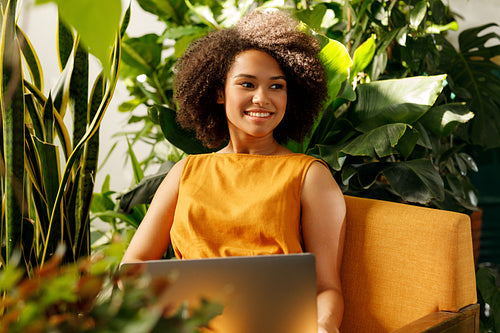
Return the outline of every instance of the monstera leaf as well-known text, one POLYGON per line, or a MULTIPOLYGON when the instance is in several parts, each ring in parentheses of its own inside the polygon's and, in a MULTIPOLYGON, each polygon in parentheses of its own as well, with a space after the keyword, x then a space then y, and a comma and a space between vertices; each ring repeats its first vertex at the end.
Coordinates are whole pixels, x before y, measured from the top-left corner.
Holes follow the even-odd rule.
POLYGON ((459 37, 460 50, 458 51, 448 42, 444 41, 441 66, 448 74, 451 87, 458 100, 467 102, 468 106, 475 116, 467 125, 467 140, 474 144, 488 148, 500 147, 500 47, 498 43, 500 36, 495 32, 484 33, 484 30, 498 25, 491 23, 478 27, 469 29, 462 32, 459 37), (495 40, 493 47, 486 44, 495 40))

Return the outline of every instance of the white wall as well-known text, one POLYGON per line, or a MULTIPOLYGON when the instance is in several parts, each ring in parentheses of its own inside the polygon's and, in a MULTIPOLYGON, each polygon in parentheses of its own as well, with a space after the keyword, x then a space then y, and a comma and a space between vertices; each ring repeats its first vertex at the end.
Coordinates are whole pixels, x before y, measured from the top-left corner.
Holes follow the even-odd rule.
MULTIPOLYGON (((23 1, 19 19, 19 24, 28 36, 37 52, 44 71, 45 90, 46 94, 57 82, 59 75, 59 67, 57 63, 57 57, 55 39, 56 29, 57 7, 53 4, 34 6, 34 0, 23 1)), ((126 126, 127 115, 117 111, 118 105, 129 99, 128 92, 122 82, 118 82, 114 96, 107 110, 101 125, 100 133, 101 141, 99 163, 103 162, 110 149, 117 139, 112 138, 113 134, 124 130, 126 126)), ((119 140, 118 145, 108 161, 98 173, 96 180, 96 191, 99 191, 106 175, 111 174, 111 189, 118 191, 125 189, 130 185, 133 178, 133 174, 130 165, 124 165, 127 146, 125 140, 119 140)), ((154 16, 142 10, 134 0, 131 6, 131 20, 127 33, 131 36, 139 36, 151 32, 163 32, 164 24, 156 20, 154 16)), ((91 65, 91 75, 97 75, 100 66, 94 61, 91 65)), ((70 115, 66 115, 65 119, 68 127, 71 132, 71 122, 70 115)), ((129 0, 122 0, 123 12, 128 4, 129 0)))
MULTIPOLYGON (((56 7, 51 4, 40 6, 33 6, 34 0, 26 0, 23 5, 20 20, 20 24, 31 40, 40 57, 44 70, 47 89, 53 86, 57 80, 58 66, 55 61, 56 57, 55 41, 53 39, 56 29, 56 7)), ((500 23, 500 0, 448 0, 453 10, 464 18, 458 20, 460 31, 466 28, 492 22, 500 23)), ((99 161, 103 161, 112 145, 116 140, 111 137, 116 132, 123 131, 126 123, 126 117, 117 111, 117 106, 128 99, 128 93, 123 84, 119 83, 111 104, 108 109, 101 126, 101 148, 99 161)), ((133 178, 130 166, 123 164, 127 144, 122 139, 111 158, 104 167, 97 175, 96 184, 96 190, 99 190, 103 180, 107 174, 111 174, 111 189, 118 191, 125 189, 129 186, 133 178)), ((137 5, 136 1, 132 0, 132 18, 127 33, 131 36, 137 36, 150 32, 162 33, 164 25, 156 20, 155 17, 145 12, 137 5)), ((456 41, 459 32, 450 33, 450 37, 456 41)), ((128 0, 121 0, 124 7, 128 5, 128 0)))
MULTIPOLYGON (((456 46, 457 44, 458 34, 462 31, 469 28, 483 25, 492 22, 500 25, 500 0, 448 0, 448 3, 453 11, 461 17, 456 18, 459 25, 459 31, 455 32, 450 32, 449 36, 456 46)), ((499 34, 500 28, 492 28, 487 31, 495 30, 499 34)))

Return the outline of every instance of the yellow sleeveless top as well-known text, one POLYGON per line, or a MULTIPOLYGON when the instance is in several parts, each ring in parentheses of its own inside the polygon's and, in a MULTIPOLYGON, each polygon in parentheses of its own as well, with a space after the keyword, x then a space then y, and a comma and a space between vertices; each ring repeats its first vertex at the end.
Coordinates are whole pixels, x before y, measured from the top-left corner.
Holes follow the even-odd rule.
POLYGON ((178 199, 170 235, 173 248, 177 258, 199 258, 229 256, 243 256, 302 252, 302 242, 300 218, 301 214, 301 188, 309 166, 315 161, 323 162, 313 157, 302 154, 279 155, 275 156, 242 154, 213 154, 190 155, 186 160, 180 181, 178 199))

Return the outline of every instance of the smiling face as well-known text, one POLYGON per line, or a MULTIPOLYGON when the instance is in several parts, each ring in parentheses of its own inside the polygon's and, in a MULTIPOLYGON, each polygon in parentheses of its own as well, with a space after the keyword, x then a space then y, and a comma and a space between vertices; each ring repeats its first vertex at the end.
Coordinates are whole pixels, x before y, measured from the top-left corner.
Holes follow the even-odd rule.
POLYGON ((273 131, 283 119, 287 104, 287 85, 285 76, 279 65, 273 57, 263 51, 255 50, 246 50, 237 56, 227 75, 224 92, 218 99, 218 103, 224 104, 231 139, 266 138, 272 138, 273 131))

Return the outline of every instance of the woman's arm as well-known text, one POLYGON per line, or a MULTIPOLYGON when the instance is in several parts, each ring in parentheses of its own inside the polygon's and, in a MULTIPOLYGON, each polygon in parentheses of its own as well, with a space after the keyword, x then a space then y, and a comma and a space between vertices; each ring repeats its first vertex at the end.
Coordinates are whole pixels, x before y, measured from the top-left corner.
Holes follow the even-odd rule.
POLYGON ((180 179, 185 161, 184 159, 174 165, 160 185, 150 205, 146 214, 139 227, 135 233, 122 259, 122 263, 147 260, 160 259, 168 247, 170 240, 170 231, 173 221, 177 199, 180 179))
POLYGON ((314 162, 309 169, 303 184, 301 197, 302 215, 302 226, 305 250, 314 254, 316 260, 318 316, 319 332, 338 332, 342 320, 344 308, 343 296, 341 286, 340 273, 345 233, 345 221, 346 209, 343 195, 327 167, 318 162, 314 162))

